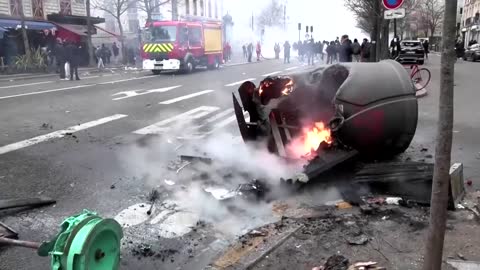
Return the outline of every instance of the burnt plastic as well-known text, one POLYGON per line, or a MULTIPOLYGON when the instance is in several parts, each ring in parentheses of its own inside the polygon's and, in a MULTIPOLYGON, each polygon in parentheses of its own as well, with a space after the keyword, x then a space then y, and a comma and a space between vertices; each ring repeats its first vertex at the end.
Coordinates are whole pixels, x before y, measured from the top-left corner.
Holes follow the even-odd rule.
POLYGON ((375 157, 390 156, 403 152, 408 148, 415 134, 418 118, 418 105, 414 86, 405 68, 395 61, 389 60, 376 63, 358 63, 345 65, 349 70, 348 77, 338 90, 334 102, 337 107, 337 111, 345 120, 337 133, 337 137, 340 141, 364 154, 375 157))

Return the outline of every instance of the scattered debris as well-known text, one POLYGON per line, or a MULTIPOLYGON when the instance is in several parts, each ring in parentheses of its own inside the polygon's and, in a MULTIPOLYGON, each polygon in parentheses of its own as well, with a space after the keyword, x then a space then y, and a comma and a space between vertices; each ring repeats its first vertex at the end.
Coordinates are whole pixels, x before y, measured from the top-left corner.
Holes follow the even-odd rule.
POLYGON ((181 155, 180 158, 183 161, 193 162, 198 161, 208 164, 211 164, 213 160, 211 158, 205 157, 196 156, 186 155, 181 155))
POLYGON ((457 257, 460 258, 460 259, 465 261, 466 259, 464 255, 460 253, 457 253, 457 257))
POLYGON ((181 166, 181 167, 176 170, 176 172, 177 174, 187 166, 191 164, 191 162, 187 162, 185 163, 181 166))
POLYGON ((44 123, 41 125, 41 129, 53 129, 53 125, 46 123, 44 123))
POLYGON ((148 199, 150 203, 150 207, 148 211, 147 210, 147 215, 151 215, 153 207, 156 201, 160 196, 159 192, 155 189, 154 189, 149 193, 148 198, 148 199))
POLYGON ((56 200, 51 199, 47 198, 29 198, 25 199, 12 199, 0 200, 0 210, 1 210, 20 207, 36 207, 54 204, 56 203, 56 200))
POLYGON ((236 195, 237 197, 237 192, 235 191, 233 191, 222 188, 208 187, 209 188, 205 188, 204 191, 211 194, 215 199, 219 200, 223 200, 235 197, 236 195))
POLYGON ((349 266, 349 260, 345 257, 341 255, 334 255, 329 257, 323 267, 324 270, 347 270, 349 266))
POLYGON ((343 201, 338 203, 337 202, 336 207, 339 209, 349 209, 353 207, 350 203, 343 201))
POLYGON ((116 188, 115 184, 112 184, 110 187, 110 189, 115 189, 116 188))
POLYGON ((369 240, 369 239, 366 235, 362 234, 360 235, 355 237, 351 237, 347 239, 347 242, 351 245, 365 245, 369 240))
POLYGON ((387 197, 385 200, 386 204, 393 205, 400 205, 400 203, 403 199, 400 197, 387 197))
POLYGON ((175 182, 167 179, 164 179, 165 184, 169 185, 170 186, 176 185, 175 184, 175 182))
POLYGON ((248 233, 249 235, 254 237, 263 236, 267 236, 268 234, 267 232, 263 231, 255 230, 253 230, 248 233))
POLYGON ((0 223, 0 237, 15 239, 18 239, 18 233, 12 229, 12 228, 1 222, 0 223))
POLYGON ((479 270, 480 268, 480 262, 471 261, 453 260, 447 260, 447 264, 448 264, 459 270, 479 270))

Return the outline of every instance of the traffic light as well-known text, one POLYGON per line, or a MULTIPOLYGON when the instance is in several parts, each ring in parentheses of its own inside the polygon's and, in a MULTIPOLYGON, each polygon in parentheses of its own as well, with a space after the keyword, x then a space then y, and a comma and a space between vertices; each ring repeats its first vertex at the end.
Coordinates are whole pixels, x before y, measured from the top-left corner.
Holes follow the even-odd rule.
POLYGON ((298 29, 300 32, 301 28, 301 23, 298 23, 298 29))
POLYGON ((313 33, 313 26, 310 26, 310 32, 313 33))

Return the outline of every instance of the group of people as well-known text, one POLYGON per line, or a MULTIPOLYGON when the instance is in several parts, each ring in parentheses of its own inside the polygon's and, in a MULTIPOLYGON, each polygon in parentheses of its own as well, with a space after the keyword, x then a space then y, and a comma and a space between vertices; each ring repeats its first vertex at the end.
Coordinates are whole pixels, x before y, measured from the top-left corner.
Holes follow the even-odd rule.
POLYGON ((78 73, 78 67, 80 63, 81 59, 81 52, 82 48, 81 45, 71 42, 63 41, 62 39, 58 38, 54 49, 57 69, 57 71, 60 75, 60 79, 65 80, 69 76, 70 80, 74 80, 74 74, 76 80, 80 80, 78 73))
POLYGON ((105 68, 105 64, 109 65, 111 62, 112 52, 113 50, 113 55, 115 63, 116 63, 119 55, 119 48, 116 43, 115 41, 112 46, 112 50, 111 50, 103 44, 102 45, 97 47, 95 51, 95 56, 97 64, 97 69, 101 69, 105 68))
MULTIPOLYGON (((249 44, 244 44, 242 47, 243 52, 243 56, 248 62, 252 62, 253 53, 254 47, 253 43, 247 43, 249 44)), ((262 49, 260 42, 257 42, 255 50, 257 58, 257 61, 260 61, 262 49)))

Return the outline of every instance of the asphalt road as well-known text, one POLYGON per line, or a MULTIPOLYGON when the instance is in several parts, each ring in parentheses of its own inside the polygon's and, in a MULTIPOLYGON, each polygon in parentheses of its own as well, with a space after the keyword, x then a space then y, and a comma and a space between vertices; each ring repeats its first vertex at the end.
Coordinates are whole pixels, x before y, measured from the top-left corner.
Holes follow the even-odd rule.
MULTIPOLYGON (((45 77, 24 79, 20 76, 0 79, 0 198, 23 198, 45 196, 58 200, 56 205, 39 209, 0 213, 0 220, 19 231, 21 239, 40 241, 47 239, 56 233, 59 225, 64 218, 87 209, 93 210, 105 217, 115 217, 123 225, 125 235, 122 247, 122 269, 203 269, 235 236, 256 225, 268 222, 269 215, 262 215, 263 211, 271 212, 271 208, 255 205, 245 205, 245 217, 225 217, 226 208, 215 200, 207 200, 202 188, 190 188, 191 170, 182 170, 181 164, 167 164, 178 154, 191 151, 190 145, 209 147, 214 142, 218 147, 211 152, 230 157, 226 161, 243 156, 233 146, 240 142, 231 103, 231 95, 243 80, 253 80, 257 83, 267 75, 294 71, 308 68, 297 62, 287 65, 273 60, 250 64, 224 67, 214 71, 200 70, 192 74, 184 75, 163 74, 156 77, 145 72, 117 70, 111 73, 84 74, 81 81, 59 81, 53 77, 45 77), (147 196, 152 187, 162 191, 151 216, 146 214, 149 204, 147 196)), ((480 118, 475 117, 476 102, 480 97, 477 90, 480 79, 477 73, 479 64, 459 61, 456 66, 455 113, 453 161, 465 163, 465 178, 473 180, 477 187, 480 183, 479 149, 477 143, 480 133, 480 118)), ((420 110, 418 129, 411 148, 428 148, 427 154, 433 154, 438 110, 439 67, 440 57, 432 54, 426 66, 432 71, 432 80, 429 86, 429 95, 419 100, 420 110)), ((20 248, 0 248, 0 269, 49 270, 49 258, 40 258, 32 251, 20 248)), ((335 199, 337 194, 321 193, 324 199, 335 199)), ((428 156, 417 158, 432 161, 428 156)))
MULTIPOLYGON (((306 67, 299 63, 285 64, 274 60, 257 63, 222 67, 219 71, 200 70, 188 75, 163 74, 156 76, 146 72, 117 70, 112 72, 85 74, 80 81, 60 81, 55 77, 25 78, 18 76, 0 78, 0 198, 23 198, 45 196, 58 200, 55 206, 31 211, 6 213, 0 218, 20 232, 20 238, 41 241, 55 234, 61 221, 66 217, 86 209, 93 210, 106 217, 117 217, 126 228, 137 223, 148 225, 125 229, 124 248, 122 263, 124 269, 138 268, 143 269, 200 269, 196 263, 189 266, 189 255, 195 255, 197 260, 210 249, 211 242, 220 247, 226 244, 217 242, 211 229, 206 229, 187 243, 183 236, 199 221, 199 217, 186 216, 179 210, 171 211, 171 207, 158 203, 151 217, 145 214, 148 203, 146 196, 152 188, 166 186, 162 167, 180 151, 172 152, 190 140, 202 141, 204 136, 214 133, 225 133, 229 140, 224 146, 240 140, 232 107, 232 94, 244 80, 253 80, 257 82, 269 74, 299 70, 306 67), (157 244, 159 239, 147 239, 152 228, 156 230, 164 228, 165 233, 156 233, 165 238, 153 250, 167 254, 138 261, 135 251, 139 244, 157 244), (181 229, 177 228, 177 223, 186 223, 181 229), (117 214, 128 208, 127 214, 117 214), (138 227, 145 231, 139 234, 138 227), (140 216, 135 212, 142 210, 140 216)), ((0 269, 49 269, 48 259, 37 257, 33 251, 18 248, 0 249, 0 269)), ((207 259, 200 263, 206 265, 211 255, 204 255, 207 259)))

